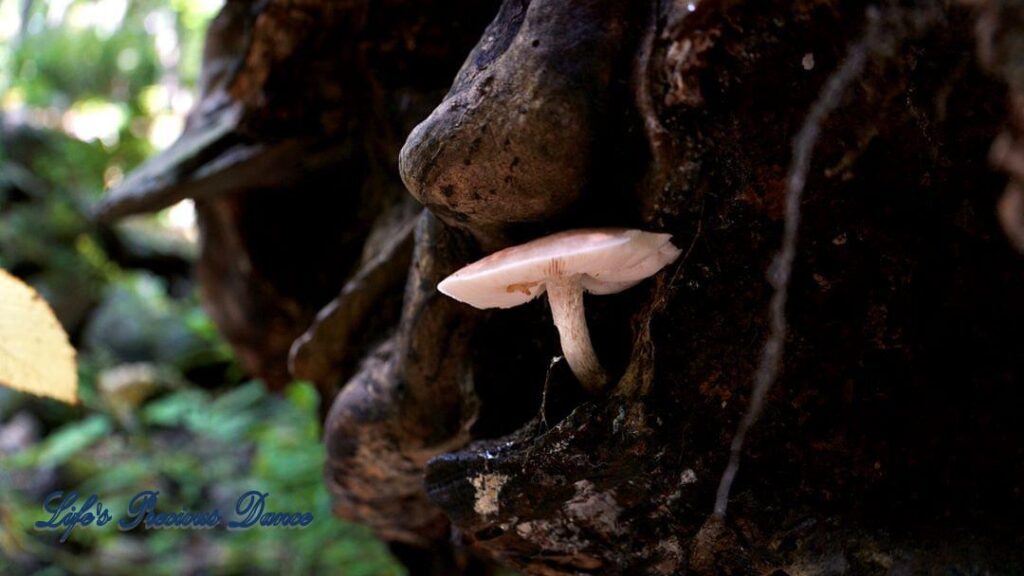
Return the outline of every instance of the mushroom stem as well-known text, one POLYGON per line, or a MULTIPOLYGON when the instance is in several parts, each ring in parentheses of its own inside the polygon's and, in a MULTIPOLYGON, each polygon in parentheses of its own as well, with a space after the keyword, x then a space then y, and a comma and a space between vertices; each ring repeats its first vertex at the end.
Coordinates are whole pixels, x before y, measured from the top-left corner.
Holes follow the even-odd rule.
POLYGON ((597 358, 591 342, 584 312, 583 297, 583 288, 580 275, 575 275, 566 278, 552 279, 547 282, 547 292, 554 322, 559 333, 562 351, 572 371, 587 390, 594 393, 600 393, 609 378, 597 358))

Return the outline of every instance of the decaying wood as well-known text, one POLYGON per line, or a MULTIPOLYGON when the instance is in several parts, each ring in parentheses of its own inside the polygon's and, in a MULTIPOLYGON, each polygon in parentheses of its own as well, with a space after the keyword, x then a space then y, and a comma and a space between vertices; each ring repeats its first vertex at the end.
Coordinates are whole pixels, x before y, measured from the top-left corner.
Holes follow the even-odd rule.
MULTIPOLYGON (((205 306, 237 353, 244 367, 276 389, 294 378, 288 370, 288 353, 302 333, 312 329, 308 356, 299 355, 295 373, 318 382, 327 403, 360 362, 392 334, 400 313, 412 243, 399 239, 405 222, 419 211, 399 179, 396 157, 407 133, 439 102, 463 58, 494 11, 496 2, 387 0, 380 2, 229 0, 208 31, 199 98, 179 141, 126 178, 96 209, 99 219, 111 220, 139 212, 158 210, 187 197, 196 201, 201 251, 196 269, 205 306), (318 315, 327 323, 311 327, 318 315)), ((400 556, 431 564, 435 574, 486 572, 450 549, 443 515, 422 497, 411 496, 426 510, 425 533, 405 537, 400 556)), ((395 529, 381 528, 381 534, 416 534, 419 518, 398 514, 395 529)), ((423 430, 408 416, 398 422, 411 426, 400 446, 412 450, 423 430)), ((412 409, 438 416, 430 407, 447 406, 444 400, 412 409)), ((439 445, 458 432, 443 425, 439 445)), ((424 354, 423 366, 430 366, 432 356, 424 354)))
MULTIPOLYGON (((179 141, 128 176, 97 208, 98 217, 107 220, 166 207, 187 197, 196 200, 202 239, 198 270, 205 305, 249 371, 278 388, 291 379, 286 363, 293 342, 360 268, 362 252, 378 217, 408 200, 394 162, 405 135, 436 103, 493 8, 486 2, 410 2, 352 3, 230 0, 211 25, 205 47, 199 100, 179 141)), ((386 325, 367 337, 375 342, 389 329, 386 325)), ((336 388, 340 381, 323 382, 325 393, 336 388)))
POLYGON ((549 429, 534 420, 514 434, 440 456, 427 465, 427 491, 452 518, 467 544, 532 574, 651 574, 879 573, 1021 569, 1020 537, 1009 532, 1021 507, 1021 430, 1013 411, 1000 411, 989 399, 1017 397, 1011 383, 1024 376, 1011 320, 1024 312, 1012 294, 1024 281, 1024 271, 994 219, 1000 178, 986 167, 986 151, 1004 121, 1004 108, 988 99, 1001 88, 980 69, 972 52, 974 14, 964 7, 931 5, 887 12, 885 36, 867 40, 865 71, 836 96, 835 111, 813 128, 820 133, 802 204, 804 239, 795 257, 787 317, 790 326, 781 381, 766 399, 765 418, 753 431, 728 515, 713 516, 714 497, 768 326, 769 264, 780 240, 791 140, 849 47, 865 36, 865 12, 861 7, 819 2, 775 4, 759 12, 735 1, 664 5, 650 55, 636 60, 650 63, 655 119, 646 119, 647 135, 671 136, 649 147, 672 158, 635 190, 644 222, 672 230, 680 244, 698 238, 673 283, 661 282, 640 301, 667 298, 663 308, 623 301, 637 312, 633 326, 642 372, 632 363, 617 395, 582 403, 549 429))
MULTIPOLYGON (((729 0, 628 2, 617 0, 506 0, 501 7, 439 2, 327 3, 270 1, 242 10, 252 37, 218 76, 224 87, 215 103, 198 108, 188 130, 217 130, 218 110, 242 110, 225 138, 189 148, 193 164, 165 156, 170 183, 112 198, 108 206, 157 206, 184 195, 198 197, 205 249, 199 268, 211 312, 252 370, 280 382, 291 345, 294 374, 316 380, 328 395, 345 381, 326 420, 327 478, 340 515, 365 523, 403 550, 443 550, 447 540, 530 574, 776 574, 1014 573, 1024 570, 1024 420, 1019 417, 1024 377, 1024 259, 1024 146, 1024 9, 1011 0, 876 6, 834 0, 752 3, 729 0), (602 224, 671 232, 685 254, 676 265, 625 293, 586 302, 591 338, 616 382, 605 397, 585 394, 558 356, 557 336, 543 300, 511 310, 480 312, 437 294, 437 281, 485 253, 555 230, 602 224), (254 160, 292 143, 328 154, 315 166, 254 160), (412 212, 399 178, 426 210, 418 221, 412 256, 400 222, 412 212), (776 351, 752 394, 762 350, 774 324, 776 351), (714 506, 731 447, 739 471, 714 506), (742 444, 733 440, 744 415, 761 415, 742 444), (263 187, 257 164, 286 172, 263 187), (258 154, 225 160, 238 141, 258 154), (771 263, 782 246, 787 275, 771 263)), ((429 555, 433 573, 468 571, 458 552, 429 555)))
MULTIPOLYGON (((402 288, 411 262, 413 243, 413 229, 416 219, 416 214, 399 219, 397 222, 386 222, 381 248, 364 254, 368 259, 345 285, 340 294, 319 312, 309 329, 292 344, 289 361, 290 373, 297 378, 317 382, 321 389, 328 389, 337 383, 347 380, 346 365, 366 346, 362 345, 371 322, 388 322, 395 315, 388 305, 400 301, 401 295, 394 293, 402 288)), ((373 246, 369 238, 366 246, 373 246)))
POLYGON ((328 456, 327 483, 336 497, 336 509, 340 515, 367 523, 385 538, 424 546, 446 537, 448 523, 441 511, 427 499, 422 487, 423 468, 431 457, 467 444, 470 425, 476 416, 476 397, 473 392, 468 343, 475 323, 465 309, 436 291, 436 283, 455 270, 470 248, 455 233, 443 228, 433 215, 423 213, 417 228, 413 267, 406 288, 404 309, 397 333, 374 351, 339 395, 328 414, 325 429, 328 456), (443 347, 442 353, 432 353, 436 347, 443 347))
POLYGON ((603 142, 603 118, 612 112, 613 81, 623 70, 626 39, 636 26, 629 26, 637 5, 625 0, 574 1, 568 10, 560 1, 537 0, 527 3, 506 1, 462 68, 444 102, 410 134, 400 158, 403 179, 413 195, 448 224, 471 232, 491 251, 505 242, 512 228, 548 223, 587 196, 597 196, 608 191, 590 178, 603 142))

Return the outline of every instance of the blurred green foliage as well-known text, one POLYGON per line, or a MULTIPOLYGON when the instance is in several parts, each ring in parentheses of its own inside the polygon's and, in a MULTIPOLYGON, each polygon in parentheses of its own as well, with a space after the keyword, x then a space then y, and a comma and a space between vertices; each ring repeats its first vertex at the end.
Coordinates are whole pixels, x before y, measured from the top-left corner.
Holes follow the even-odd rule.
POLYGON ((0 536, 3 552, 13 563, 3 574, 16 567, 37 569, 36 574, 137 574, 144 563, 146 573, 174 575, 197 572, 220 574, 343 574, 348 576, 401 574, 382 546, 363 529, 333 519, 321 475, 324 455, 319 435, 317 392, 310 385, 295 383, 280 397, 270 396, 259 382, 250 382, 230 391, 217 394, 185 385, 145 404, 133 417, 139 419, 134 432, 128 433, 98 397, 89 399, 81 417, 56 428, 39 443, 1 461, 7 473, 30 485, 47 470, 60 470, 60 488, 99 495, 102 503, 113 511, 114 522, 103 527, 76 528, 66 544, 56 545, 57 533, 17 530, 44 518, 38 491, 31 498, 22 489, 11 492, 0 505, 5 534, 0 536), (132 496, 142 489, 159 490, 161 511, 217 509, 228 516, 238 496, 249 490, 268 492, 268 510, 313 512, 315 520, 307 529, 293 530, 253 528, 245 531, 117 530, 116 525, 132 496))
MULTIPOLYGON (((368 531, 333 518, 322 476, 324 458, 317 391, 297 382, 280 395, 269 394, 259 381, 247 381, 200 305, 190 278, 123 264, 111 253, 110 230, 99 229, 87 216, 104 189, 166 143, 183 116, 198 75, 203 30, 219 6, 208 0, 0 0, 0 266, 28 280, 50 301, 79 351, 81 405, 70 407, 0 389, 0 575, 129 574, 288 574, 397 575, 403 572, 368 531), (269 492, 268 506, 275 511, 311 511, 316 519, 309 528, 286 530, 117 530, 116 523, 131 496, 142 490, 160 490, 160 511, 231 509, 239 495, 251 489, 269 492), (58 545, 58 533, 34 530, 34 522, 45 519, 41 497, 55 489, 97 494, 116 520, 104 527, 76 528, 67 542, 58 545)), ((167 235, 165 215, 135 223, 149 237, 167 235)), ((189 249, 174 254, 187 259, 189 249)))

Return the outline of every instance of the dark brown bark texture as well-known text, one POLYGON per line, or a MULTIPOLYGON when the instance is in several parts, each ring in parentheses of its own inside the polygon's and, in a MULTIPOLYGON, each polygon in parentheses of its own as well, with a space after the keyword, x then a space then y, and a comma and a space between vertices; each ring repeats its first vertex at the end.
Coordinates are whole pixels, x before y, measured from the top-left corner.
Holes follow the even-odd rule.
POLYGON ((333 403, 325 424, 328 480, 339 514, 370 525, 423 574, 485 573, 475 555, 533 574, 1024 574, 1024 255, 1024 3, 1004 0, 883 4, 822 0, 780 2, 575 0, 324 2, 229 2, 209 33, 202 98, 180 142, 132 175, 99 210, 107 218, 158 208, 185 196, 198 199, 203 245, 199 274, 209 309, 250 370, 277 385, 294 376, 314 380, 333 403), (616 382, 601 397, 586 396, 558 356, 558 340, 544 299, 511 310, 477 311, 438 294, 436 282, 479 256, 550 232, 583 226, 622 226, 670 232, 685 254, 657 277, 619 295, 586 300, 592 339, 616 382), (795 188, 802 192, 797 249, 788 288, 781 369, 745 445, 726 514, 712 515, 715 497, 769 332, 770 276, 795 188), (813 152, 805 184, 794 185, 792 163, 799 152, 813 152), (829 97, 828 81, 852 59, 845 82, 829 97))

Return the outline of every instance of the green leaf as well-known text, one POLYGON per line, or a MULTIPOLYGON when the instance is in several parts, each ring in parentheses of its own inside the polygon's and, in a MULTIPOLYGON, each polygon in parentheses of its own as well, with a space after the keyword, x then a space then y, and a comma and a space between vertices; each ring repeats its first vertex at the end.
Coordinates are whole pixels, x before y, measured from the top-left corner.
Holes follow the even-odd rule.
POLYGON ((62 464, 78 453, 83 451, 97 441, 110 434, 112 427, 110 420, 104 415, 93 415, 83 420, 67 424, 52 434, 38 446, 34 464, 41 466, 53 466, 62 464))

